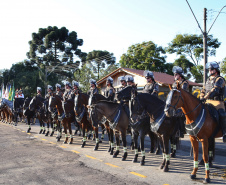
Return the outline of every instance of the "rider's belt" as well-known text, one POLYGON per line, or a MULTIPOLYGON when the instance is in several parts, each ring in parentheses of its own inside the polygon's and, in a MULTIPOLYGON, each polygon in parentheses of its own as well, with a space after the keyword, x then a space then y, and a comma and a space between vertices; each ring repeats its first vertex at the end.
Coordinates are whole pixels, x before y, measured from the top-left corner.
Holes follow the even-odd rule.
POLYGON ((209 99, 208 100, 207 98, 206 103, 212 104, 217 110, 220 109, 221 109, 225 110, 224 102, 222 101, 215 100, 209 99))

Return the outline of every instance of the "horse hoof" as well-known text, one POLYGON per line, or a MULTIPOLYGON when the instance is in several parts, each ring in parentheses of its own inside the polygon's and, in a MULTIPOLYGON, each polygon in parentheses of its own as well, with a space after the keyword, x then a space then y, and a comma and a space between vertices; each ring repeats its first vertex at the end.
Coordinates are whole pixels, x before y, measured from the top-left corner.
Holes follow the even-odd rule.
POLYGON ((30 133, 31 128, 28 128, 27 133, 30 133))
POLYGON ((56 138, 56 141, 59 142, 60 142, 60 138, 56 138))
POLYGON ((164 165, 162 164, 160 167, 160 169, 163 169, 164 165))
POLYGON ((69 144, 72 144, 72 141, 70 141, 69 144))
POLYGON ((45 135, 46 136, 48 136, 49 135, 49 131, 47 131, 45 135))
POLYGON ((84 143, 81 145, 81 149, 82 147, 83 149, 86 144, 86 142, 82 142, 84 143))
POLYGON ((40 134, 42 134, 42 130, 43 132, 42 128, 39 133, 40 134))
POLYGON ((204 178, 206 179, 202 182, 205 184, 210 183, 210 178, 204 178))
POLYGON ((114 148, 111 148, 110 155, 113 155, 114 151, 114 148))
POLYGON ((174 158, 176 157, 176 151, 174 149, 172 153, 171 152, 171 157, 174 158))
POLYGON ((213 167, 213 163, 211 162, 209 162, 209 167, 212 168, 213 167))
POLYGON ((45 130, 41 133, 44 134, 45 134, 45 130))
POLYGON ((122 161, 125 161, 127 157, 128 154, 127 153, 126 151, 122 157, 122 161))
POLYGON ((108 152, 112 151, 111 150, 111 147, 109 147, 108 152))
POLYGON ((155 152, 155 155, 159 155, 160 154, 160 150, 158 148, 155 152))
POLYGON ((169 170, 169 168, 168 167, 164 167, 163 170, 163 172, 168 172, 169 170))
POLYGON ((192 179, 196 179, 196 175, 190 175, 191 180, 192 179))
POLYGON ((63 144, 67 144, 66 140, 65 142, 64 140, 63 144))
POLYGON ((140 164, 142 166, 146 165, 145 164, 145 161, 141 161, 140 164))
POLYGON ((99 143, 102 143, 102 140, 99 140, 99 143))
POLYGON ((119 150, 118 150, 114 153, 113 158, 116 158, 119 153, 119 150))
POLYGON ((91 138, 91 134, 89 134, 88 139, 89 141, 91 138))
POLYGON ((76 130, 74 134, 75 136, 77 134, 78 130, 76 130))
POLYGON ((50 135, 51 136, 53 136, 54 132, 53 130, 50 135))

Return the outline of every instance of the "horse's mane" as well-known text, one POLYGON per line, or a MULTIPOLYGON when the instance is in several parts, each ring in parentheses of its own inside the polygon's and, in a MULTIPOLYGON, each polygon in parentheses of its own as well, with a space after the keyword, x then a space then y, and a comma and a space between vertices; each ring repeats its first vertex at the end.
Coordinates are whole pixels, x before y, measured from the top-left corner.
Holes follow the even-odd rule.
POLYGON ((137 97, 138 96, 144 98, 148 101, 151 101, 151 104, 156 105, 163 105, 166 103, 154 95, 152 95, 148 93, 138 93, 137 97))
POLYGON ((190 96, 199 101, 201 100, 192 94, 183 89, 180 89, 180 91, 186 92, 184 93, 190 96))

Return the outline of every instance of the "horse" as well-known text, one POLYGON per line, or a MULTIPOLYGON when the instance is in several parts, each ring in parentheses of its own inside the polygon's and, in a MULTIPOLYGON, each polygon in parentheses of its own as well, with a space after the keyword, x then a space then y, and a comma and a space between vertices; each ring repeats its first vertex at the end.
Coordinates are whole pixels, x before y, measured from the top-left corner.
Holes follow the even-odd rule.
POLYGON ((15 126, 17 125, 18 121, 18 115, 22 120, 23 113, 23 109, 24 99, 22 98, 15 98, 13 104, 13 111, 15 126))
POLYGON ((119 131, 121 134, 122 140, 124 153, 122 157, 122 161, 125 161, 127 157, 127 152, 126 133, 129 123, 129 119, 125 111, 122 107, 122 105, 117 103, 105 101, 103 100, 95 104, 90 106, 91 110, 91 118, 94 122, 99 123, 103 116, 107 119, 111 128, 112 129, 113 129, 116 141, 116 150, 113 155, 113 158, 116 158, 119 153, 119 144, 120 146, 119 131))
POLYGON ((163 169, 164 173, 169 171, 170 158, 169 149, 169 143, 170 139, 174 137, 177 131, 179 126, 175 120, 173 119, 175 118, 167 118, 164 112, 165 102, 161 100, 157 97, 153 95, 145 93, 138 94, 136 88, 133 88, 131 93, 132 93, 130 104, 130 108, 131 120, 133 124, 140 124, 141 121, 143 117, 143 113, 145 112, 149 115, 150 119, 150 123, 151 129, 155 134, 157 134, 160 139, 160 142, 162 146, 163 156, 163 161, 161 165, 160 164, 160 169, 163 169))
POLYGON ((64 144, 67 144, 68 142, 67 128, 69 131, 70 136, 70 140, 69 144, 72 144, 73 142, 73 137, 72 132, 71 123, 75 122, 74 104, 74 100, 73 99, 69 99, 67 100, 66 100, 62 102, 63 114, 64 114, 63 118, 63 120, 61 115, 60 121, 62 119, 62 121, 64 129, 65 135, 65 139, 64 144))
POLYGON ((35 114, 35 111, 33 111, 29 110, 29 105, 32 99, 31 97, 27 97, 24 101, 23 108, 23 113, 24 115, 27 119, 28 124, 28 128, 27 133, 30 133, 31 128, 31 124, 29 123, 31 123, 31 119, 34 118, 35 114))
MULTIPOLYGON (((61 118, 64 112, 62 105, 62 98, 59 96, 55 94, 52 95, 54 96, 50 96, 49 101, 49 107, 48 109, 51 114, 54 121, 56 122, 57 126, 56 125, 57 133, 57 137, 56 135, 57 142, 59 142, 62 136, 62 123, 61 125, 62 121, 61 118)), ((63 119, 65 123, 66 118, 63 118, 63 119)), ((65 144, 67 142, 66 140, 65 144)))
POLYGON ((13 114, 13 102, 6 99, 2 99, 1 104, 1 109, 3 112, 4 116, 6 120, 6 123, 10 123, 8 124, 12 123, 14 117, 13 114))
MULTIPOLYGON (((140 163, 142 165, 144 165, 145 161, 145 160, 144 139, 147 134, 149 135, 151 142, 151 153, 155 152, 154 151, 155 145, 156 145, 158 140, 157 135, 156 135, 151 131, 150 126, 150 119, 148 115, 144 116, 144 117, 139 124, 134 124, 131 122, 130 121, 130 125, 132 128, 133 138, 135 146, 135 155, 133 161, 133 162, 137 162, 138 154, 138 137, 140 134, 140 142, 142 154, 142 159, 140 163)), ((123 101, 121 102, 124 103, 123 100, 127 101, 131 99, 131 92, 133 87, 131 86, 127 86, 127 87, 116 93, 116 96, 119 101, 123 101)), ((159 145, 156 149, 156 155, 159 151, 159 145)), ((130 107, 126 108, 129 109, 129 108, 130 107)))
POLYGON ((89 97, 87 94, 81 93, 80 92, 75 96, 74 103, 74 109, 75 117, 77 121, 82 129, 83 133, 83 143, 81 147, 83 148, 86 144, 86 132, 88 132, 90 130, 94 130, 94 131, 96 138, 96 144, 94 150, 98 150, 99 146, 98 128, 98 124, 97 127, 93 127, 89 119, 88 115, 87 108, 89 97))
POLYGON ((39 120, 40 124, 40 129, 39 134, 45 134, 45 124, 43 120, 47 119, 45 117, 44 105, 44 101, 46 101, 46 99, 39 96, 34 96, 30 102, 29 105, 29 110, 31 111, 35 111, 36 116, 39 120))
POLYGON ((174 115, 176 109, 181 108, 186 118, 186 126, 185 124, 186 131, 189 135, 191 143, 193 149, 194 167, 192 172, 190 176, 191 179, 195 179, 198 168, 198 152, 199 148, 198 144, 199 140, 202 144, 202 157, 205 163, 205 176, 204 183, 210 183, 210 173, 208 159, 208 148, 212 146, 208 141, 213 141, 217 137, 222 137, 222 132, 218 123, 219 119, 217 111, 214 107, 210 105, 204 104, 197 98, 191 94, 185 91, 181 88, 178 83, 177 89, 171 89, 168 95, 165 108, 165 112, 168 117, 170 117, 174 115))

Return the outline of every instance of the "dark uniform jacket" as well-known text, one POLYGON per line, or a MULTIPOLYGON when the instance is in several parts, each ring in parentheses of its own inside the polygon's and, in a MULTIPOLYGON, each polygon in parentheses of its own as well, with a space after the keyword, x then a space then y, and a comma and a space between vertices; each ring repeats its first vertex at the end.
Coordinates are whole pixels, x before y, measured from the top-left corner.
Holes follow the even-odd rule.
POLYGON ((56 95, 61 96, 59 97, 63 97, 63 92, 61 91, 56 91, 56 95))
POLYGON ((205 86, 205 88, 201 90, 201 94, 200 97, 203 98, 213 100, 224 101, 225 82, 224 78, 222 76, 218 75, 214 77, 212 77, 212 76, 207 79, 205 86))
POLYGON ((147 83, 144 87, 142 93, 148 93, 153 95, 158 96, 159 86, 156 82, 152 83, 147 83))
POLYGON ((49 99, 50 96, 53 96, 53 92, 48 92, 45 97, 45 99, 49 99))
POLYGON ((96 86, 94 89, 92 88, 91 87, 87 93, 90 97, 91 94, 99 94, 99 92, 96 86))
POLYGON ((42 97, 41 93, 39 93, 38 92, 37 97, 42 97))
POLYGON ((115 89, 112 87, 107 87, 104 92, 104 96, 109 100, 107 101, 113 101, 114 99, 115 93, 115 89))
POLYGON ((183 79, 181 81, 177 80, 173 83, 172 88, 175 89, 177 88, 177 83, 179 83, 179 84, 183 90, 187 91, 188 93, 189 91, 189 82, 188 84, 187 80, 183 79))
POLYGON ((69 99, 70 99, 71 93, 72 93, 72 89, 66 89, 63 95, 63 100, 65 101, 69 99))
POLYGON ((119 92, 120 91, 127 87, 127 85, 123 86, 122 84, 119 88, 119 92))

